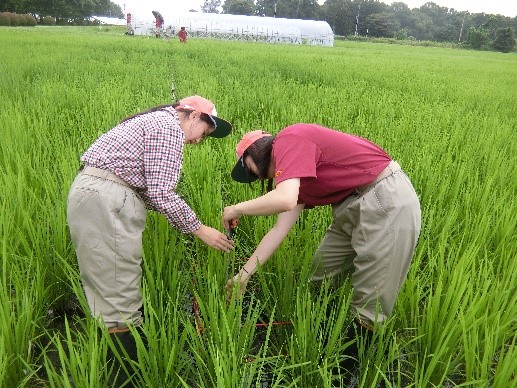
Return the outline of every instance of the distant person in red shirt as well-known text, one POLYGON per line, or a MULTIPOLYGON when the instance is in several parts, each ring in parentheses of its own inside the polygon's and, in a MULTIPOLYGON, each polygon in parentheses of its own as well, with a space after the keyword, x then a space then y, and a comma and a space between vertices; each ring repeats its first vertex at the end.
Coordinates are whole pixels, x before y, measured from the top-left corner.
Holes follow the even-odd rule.
POLYGON ((131 13, 127 13, 126 17, 127 25, 127 29, 126 35, 134 35, 134 30, 131 23, 132 17, 131 13))
POLYGON ((236 148, 238 160, 231 173, 233 180, 246 184, 261 179, 264 192, 264 180, 268 181, 267 193, 257 198, 225 207, 223 214, 223 222, 226 229, 234 228, 241 216, 257 216, 278 215, 275 226, 265 235, 243 267, 227 284, 230 294, 235 283, 243 293, 249 279, 273 254, 293 226, 304 209, 331 204, 333 220, 314 256, 312 280, 321 280, 343 274, 351 279, 353 289, 351 303, 353 321, 351 337, 358 331, 368 339, 372 337, 374 323, 385 321, 392 312, 398 293, 407 275, 421 227, 421 211, 418 197, 409 179, 398 164, 380 147, 366 139, 313 124, 300 123, 286 127, 275 136, 259 130, 246 133, 236 148))
POLYGON ((181 43, 186 43, 188 34, 185 27, 181 27, 179 31, 178 32, 178 36, 181 43))
POLYGON ((164 20, 161 14, 156 12, 157 13, 152 12, 155 16, 155 31, 156 37, 160 37, 161 36, 164 22, 164 20))

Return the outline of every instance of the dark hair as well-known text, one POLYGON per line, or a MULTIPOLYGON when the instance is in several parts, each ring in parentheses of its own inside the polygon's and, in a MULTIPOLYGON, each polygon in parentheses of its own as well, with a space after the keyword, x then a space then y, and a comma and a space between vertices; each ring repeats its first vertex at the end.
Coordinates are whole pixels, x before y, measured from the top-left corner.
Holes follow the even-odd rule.
MULTIPOLYGON (((165 108, 176 108, 179 104, 179 102, 177 102, 172 104, 160 105, 146 110, 129 116, 123 119, 119 124, 123 123, 134 118, 148 113, 155 112, 161 110, 165 108)), ((214 123, 208 114, 202 113, 201 112, 200 119, 208 124, 214 127, 214 123)), ((178 112, 184 112, 189 113, 193 111, 191 110, 183 109, 179 109, 178 112)))
MULTIPOLYGON (((267 136, 257 140, 246 149, 242 156, 243 160, 249 155, 257 167, 259 173, 258 176, 261 181, 262 185, 262 192, 264 192, 264 182, 267 178, 267 191, 268 192, 272 190, 273 183, 273 179, 268 178, 268 173, 272 155, 272 147, 275 136, 267 136)), ((253 173, 247 171, 248 173, 253 174, 253 173)))

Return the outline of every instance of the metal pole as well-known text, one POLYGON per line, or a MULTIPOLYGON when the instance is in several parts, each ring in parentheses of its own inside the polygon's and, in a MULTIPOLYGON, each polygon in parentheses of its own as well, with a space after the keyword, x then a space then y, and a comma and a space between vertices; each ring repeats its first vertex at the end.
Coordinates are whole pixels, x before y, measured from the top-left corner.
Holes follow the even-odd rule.
POLYGON ((466 11, 466 13, 464 15, 461 26, 458 42, 459 43, 461 42, 462 34, 464 26, 465 19, 467 14, 468 14, 468 11, 466 11))
POLYGON ((355 32, 355 36, 359 35, 358 34, 359 19, 360 9, 360 3, 358 6, 358 12, 356 18, 355 32))

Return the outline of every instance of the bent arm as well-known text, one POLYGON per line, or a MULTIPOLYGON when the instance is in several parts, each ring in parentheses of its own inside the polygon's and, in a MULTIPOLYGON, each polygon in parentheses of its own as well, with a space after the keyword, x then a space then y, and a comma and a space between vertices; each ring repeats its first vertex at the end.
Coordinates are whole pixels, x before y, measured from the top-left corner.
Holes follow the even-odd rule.
POLYGON ((271 256, 289 232, 295 223, 304 207, 304 204, 297 204, 292 210, 278 214, 278 219, 275 225, 263 238, 251 256, 241 270, 237 276, 248 278, 256 272, 259 266, 263 265, 271 256))
POLYGON ((253 216, 261 216, 272 215, 292 211, 297 205, 300 183, 300 178, 293 178, 284 181, 278 184, 275 189, 257 198, 239 203, 225 208, 223 214, 223 222, 226 229, 229 229, 232 220, 238 220, 242 215, 253 216))

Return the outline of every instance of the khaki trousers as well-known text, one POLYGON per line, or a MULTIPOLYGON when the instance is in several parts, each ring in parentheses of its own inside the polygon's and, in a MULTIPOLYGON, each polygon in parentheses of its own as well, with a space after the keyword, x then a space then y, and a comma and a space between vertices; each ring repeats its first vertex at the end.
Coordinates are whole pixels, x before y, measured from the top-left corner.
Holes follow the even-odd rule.
POLYGON ((142 305, 141 286, 142 271, 141 266, 142 235, 146 219, 146 210, 143 201, 130 187, 104 178, 79 173, 72 185, 68 196, 67 219, 78 261, 81 279, 91 313, 95 317, 101 317, 108 328, 122 328, 128 325, 139 325, 142 320, 140 309, 142 305))
POLYGON ((383 321, 391 314, 399 291, 407 275, 421 227, 421 211, 418 197, 410 181, 397 164, 390 163, 392 170, 388 176, 372 185, 349 196, 341 203, 332 206, 333 220, 324 237, 314 257, 315 271, 312 281, 343 274, 351 277, 353 289, 351 306, 355 315, 369 323, 383 321))

